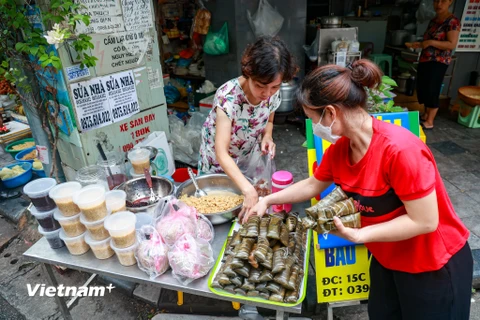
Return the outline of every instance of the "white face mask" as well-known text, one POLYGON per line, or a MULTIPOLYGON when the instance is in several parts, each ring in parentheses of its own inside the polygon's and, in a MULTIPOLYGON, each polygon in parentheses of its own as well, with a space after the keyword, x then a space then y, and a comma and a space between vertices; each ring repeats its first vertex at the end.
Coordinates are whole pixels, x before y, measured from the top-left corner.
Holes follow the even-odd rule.
POLYGON ((335 121, 336 120, 333 121, 329 127, 321 124, 326 109, 325 108, 319 121, 319 122, 313 125, 313 133, 317 136, 333 144, 335 144, 341 136, 336 135, 332 134, 332 133, 331 129, 335 121))

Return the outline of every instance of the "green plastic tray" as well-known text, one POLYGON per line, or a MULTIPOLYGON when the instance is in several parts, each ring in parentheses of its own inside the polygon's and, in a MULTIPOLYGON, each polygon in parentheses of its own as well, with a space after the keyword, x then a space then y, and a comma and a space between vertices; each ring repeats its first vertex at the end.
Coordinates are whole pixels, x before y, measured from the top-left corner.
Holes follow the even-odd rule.
MULTIPOLYGON (((222 264, 222 260, 224 255, 225 248, 227 243, 227 239, 225 239, 225 242, 215 264, 212 272, 208 280, 208 286, 211 292, 217 295, 233 299, 237 299, 270 305, 286 307, 293 307, 298 305, 302 303, 306 296, 307 283, 308 275, 308 268, 310 255, 311 235, 311 230, 307 230, 307 244, 305 252, 304 267, 304 277, 301 286, 300 290, 301 294, 299 298, 296 303, 290 303, 278 302, 272 301, 257 297, 249 297, 241 295, 232 294, 225 291, 221 289, 213 288, 211 285, 214 279, 222 264)), ((232 235, 234 231, 240 229, 240 224, 234 221, 230 230, 228 236, 232 235)))
MULTIPOLYGON (((9 153, 14 157, 20 152, 24 150, 25 149, 20 150, 12 150, 12 147, 26 142, 34 142, 36 141, 32 138, 27 138, 21 140, 15 141, 11 143, 6 146, 5 151, 9 153)), ((28 148, 24 148, 26 149, 28 148)))

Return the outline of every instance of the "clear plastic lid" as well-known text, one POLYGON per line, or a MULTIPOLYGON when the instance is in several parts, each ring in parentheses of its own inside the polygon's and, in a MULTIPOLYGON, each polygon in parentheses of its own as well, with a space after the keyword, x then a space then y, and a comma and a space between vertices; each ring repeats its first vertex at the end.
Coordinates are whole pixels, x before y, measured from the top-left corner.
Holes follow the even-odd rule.
POLYGON ((31 214, 37 218, 37 219, 41 219, 54 214, 55 211, 59 209, 55 208, 51 210, 43 212, 38 211, 35 206, 32 205, 29 210, 31 214))
POLYGON ((60 229, 59 235, 60 239, 61 239, 66 242, 70 243, 80 241, 84 241, 85 236, 87 232, 85 232, 80 235, 73 237, 68 237, 65 233, 63 229, 60 229))
POLYGON ((106 191, 102 185, 91 185, 81 189, 81 190, 75 193, 73 197, 73 202, 77 204, 81 208, 79 209, 93 206, 98 204, 99 206, 105 199, 105 195, 106 191))
POLYGON ((52 231, 45 231, 39 224, 38 229, 39 233, 46 237, 47 238, 52 238, 59 237, 59 233, 60 233, 62 229, 60 228, 56 230, 52 231))
POLYGON ((103 240, 94 240, 88 232, 85 235, 85 241, 90 247, 94 248, 97 246, 103 246, 107 243, 110 244, 111 238, 109 237, 103 240))
POLYGON ((109 152, 105 154, 107 160, 104 160, 100 155, 97 161, 97 165, 98 165, 104 168, 113 166, 124 165, 125 163, 125 156, 123 153, 117 152, 109 152))
POLYGON ((150 160, 150 151, 146 149, 134 149, 128 152, 128 159, 131 161, 135 162, 148 161, 150 160))
POLYGON ((129 233, 130 231, 135 230, 136 218, 135 214, 128 211, 122 211, 109 216, 105 221, 104 224, 105 229, 107 229, 111 236, 121 236, 129 233))
POLYGON ((74 181, 71 182, 61 183, 50 190, 49 195, 51 199, 55 200, 68 199, 72 197, 75 192, 79 191, 82 187, 81 183, 74 181))
POLYGON ((63 222, 79 220, 80 218, 80 213, 76 214, 77 215, 67 217, 62 215, 58 209, 55 209, 54 212, 54 217, 59 223, 63 223, 63 222))
POLYGON ((78 170, 76 175, 76 179, 82 186, 86 186, 96 184, 102 185, 108 189, 107 179, 106 174, 103 168, 98 165, 93 165, 85 167, 78 170))
POLYGON ((31 198, 37 198, 46 196, 49 192, 57 183, 55 179, 51 178, 43 178, 32 181, 25 186, 23 190, 25 194, 31 198))

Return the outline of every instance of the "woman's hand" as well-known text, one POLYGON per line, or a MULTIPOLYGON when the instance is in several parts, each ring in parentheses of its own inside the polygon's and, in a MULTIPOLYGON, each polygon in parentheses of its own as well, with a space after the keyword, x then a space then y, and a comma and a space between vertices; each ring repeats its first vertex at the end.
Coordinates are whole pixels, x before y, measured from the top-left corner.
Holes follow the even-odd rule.
POLYGON ((261 142, 261 150, 264 155, 269 154, 270 154, 272 159, 275 157, 275 150, 276 146, 274 142, 272 137, 268 135, 264 136, 261 142))
POLYGON ((408 42, 404 44, 406 45, 408 49, 409 48, 415 49, 420 48, 422 47, 422 43, 420 42, 408 42))
POLYGON ((345 227, 341 221, 338 217, 334 217, 334 222, 337 229, 337 231, 333 231, 330 233, 340 237, 355 243, 363 243, 362 238, 361 240, 362 229, 360 228, 353 228, 345 227))
POLYGON ((257 203, 247 212, 244 215, 240 220, 242 224, 246 223, 251 216, 255 215, 262 216, 266 213, 268 208, 268 204, 265 198, 261 198, 258 203, 257 203))
POLYGON ((244 196, 244 200, 242 209, 240 213, 239 214, 239 221, 241 221, 248 215, 251 210, 257 203, 259 199, 258 198, 258 194, 253 185, 250 185, 248 189, 244 191, 243 192, 244 196))

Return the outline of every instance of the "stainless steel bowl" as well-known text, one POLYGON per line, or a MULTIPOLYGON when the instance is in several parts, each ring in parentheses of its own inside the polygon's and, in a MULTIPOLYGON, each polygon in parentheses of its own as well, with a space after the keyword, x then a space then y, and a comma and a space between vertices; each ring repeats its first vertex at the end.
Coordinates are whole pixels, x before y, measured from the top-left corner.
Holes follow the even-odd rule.
MULTIPOLYGON (((241 195, 242 193, 235 183, 225 174, 205 174, 207 175, 198 176, 196 180, 200 188, 206 192, 213 191, 226 191, 241 195)), ((204 215, 210 220, 213 225, 221 224, 230 221, 239 214, 242 208, 242 203, 228 211, 204 215)), ((193 196, 195 192, 195 188, 191 180, 187 180, 178 187, 175 196, 179 198, 184 195, 193 196)))
MULTIPOLYGON (((144 177, 132 179, 125 182, 116 188, 117 189, 122 190, 126 192, 126 200, 129 202, 133 202, 139 199, 145 198, 150 196, 150 190, 144 177)), ((160 177, 152 177, 152 181, 153 189, 155 194, 162 198, 166 196, 173 195, 174 190, 174 186, 172 182, 166 178, 160 177)), ((151 205, 138 207, 129 207, 127 204, 127 210, 135 213, 140 212, 153 212, 158 202, 151 205)))

